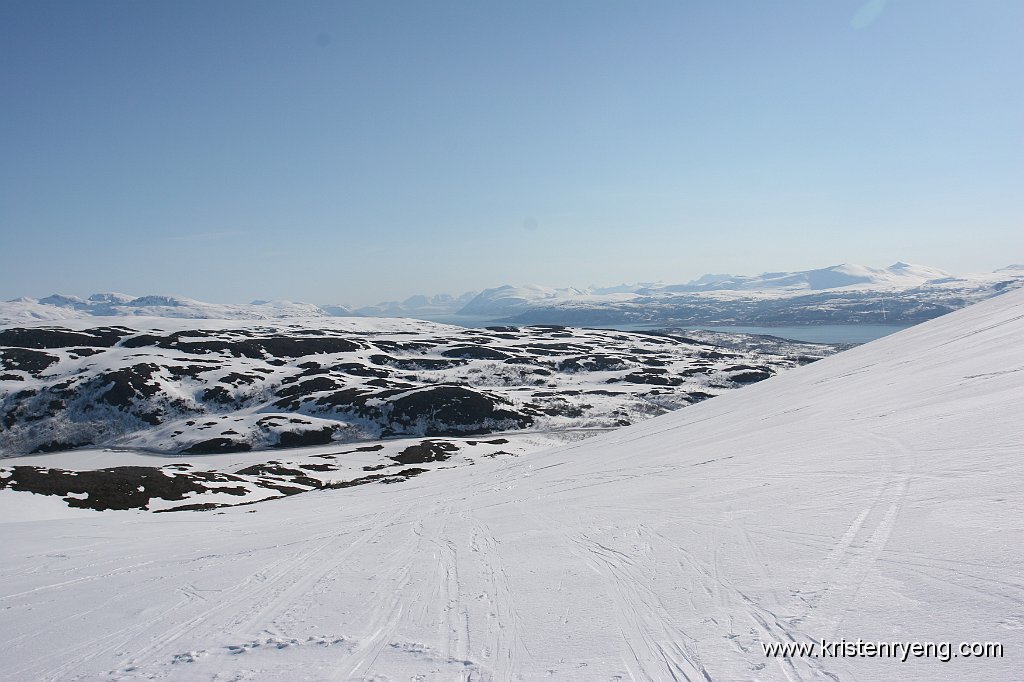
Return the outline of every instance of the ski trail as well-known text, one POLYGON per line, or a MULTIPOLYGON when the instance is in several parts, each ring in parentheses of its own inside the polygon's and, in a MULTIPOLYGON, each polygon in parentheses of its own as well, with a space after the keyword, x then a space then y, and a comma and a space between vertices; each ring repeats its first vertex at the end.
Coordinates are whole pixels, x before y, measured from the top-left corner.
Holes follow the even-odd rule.
POLYGON ((486 601, 486 612, 487 628, 486 641, 481 650, 486 658, 493 658, 494 678, 501 682, 512 680, 521 666, 521 661, 530 656, 529 652, 521 638, 522 624, 508 580, 508 575, 501 558, 498 543, 489 527, 482 522, 474 520, 471 524, 472 532, 469 548, 477 562, 477 567, 484 590, 480 597, 486 601))
MULTIPOLYGON (((274 635, 288 635, 285 631, 295 623, 294 618, 286 615, 302 610, 301 605, 307 596, 322 580, 339 566, 351 560, 358 550, 376 539, 393 524, 394 514, 381 513, 374 516, 369 527, 364 530, 352 541, 338 536, 331 537, 324 543, 306 555, 303 560, 305 571, 295 572, 271 590, 247 612, 240 613, 221 630, 225 633, 249 634, 259 628, 274 635), (320 560, 319 556, 326 556, 327 560, 320 560)), ((408 513, 407 507, 402 514, 408 513)))
POLYGON ((187 634, 200 638, 208 638, 213 631, 224 632, 232 628, 204 626, 218 615, 240 607, 245 611, 251 610, 253 603, 260 604, 282 584, 288 584, 295 579, 296 572, 301 571, 310 558, 330 545, 335 538, 329 537, 305 552, 290 555, 272 564, 272 568, 259 570, 253 575, 258 577, 230 589, 231 596, 227 599, 220 599, 199 614, 167 629, 155 637, 153 643, 137 650, 133 656, 121 664, 123 668, 137 669, 156 666, 169 657, 168 651, 175 642, 187 634))
POLYGON ((450 535, 449 523, 453 515, 452 504, 438 504, 418 512, 415 522, 396 517, 390 527, 408 526, 412 541, 386 538, 393 548, 382 562, 389 570, 377 578, 379 584, 388 586, 385 593, 369 603, 357 631, 370 633, 360 638, 350 657, 337 668, 332 680, 375 679, 375 666, 395 656, 411 656, 436 673, 445 669, 444 679, 477 680, 481 669, 470 657, 469 617, 464 601, 464 587, 460 578, 457 544, 450 535), (437 634, 437 646, 400 637, 400 631, 422 634, 432 626, 437 634), (429 556, 433 559, 424 565, 423 556, 429 556))
MULTIPOLYGON (((468 615, 461 601, 461 588, 458 572, 458 560, 456 547, 451 540, 443 539, 437 553, 439 583, 441 587, 441 606, 444 616, 441 622, 440 640, 442 644, 442 655, 445 660, 469 665, 469 638, 468 615)), ((469 670, 460 678, 468 680, 469 670)))
POLYGON ((695 553, 658 530, 641 522, 636 533, 644 538, 639 551, 646 559, 668 554, 661 563, 676 568, 680 576, 685 576, 690 582, 690 604, 696 604, 695 610, 706 610, 716 615, 705 618, 703 625, 706 631, 717 632, 717 636, 728 641, 731 650, 746 660, 751 678, 759 678, 768 664, 775 666, 784 679, 795 681, 804 680, 806 675, 813 677, 832 677, 819 661, 811 659, 765 659, 760 643, 768 641, 804 641, 811 639, 797 627, 799 620, 783 615, 783 604, 771 586, 777 584, 749 531, 738 521, 731 521, 710 531, 704 536, 711 548, 708 561, 699 560, 695 553), (740 554, 740 565, 757 584, 764 586, 757 600, 727 576, 733 573, 722 557, 723 547, 740 554), (750 629, 746 633, 732 617, 747 614, 750 629), (728 622, 719 622, 717 614, 730 614, 728 622))
MULTIPOLYGON (((185 598, 152 617, 138 620, 135 624, 86 641, 67 651, 73 657, 62 666, 40 673, 42 679, 62 679, 70 670, 83 665, 103 654, 123 650, 133 650, 131 657, 123 659, 114 667, 119 671, 134 676, 149 675, 171 661, 174 653, 172 645, 185 636, 224 645, 239 641, 239 637, 252 635, 248 631, 240 633, 241 628, 255 625, 272 604, 283 601, 286 596, 293 593, 296 585, 304 582, 304 574, 312 559, 340 540, 336 533, 311 536, 288 544, 307 545, 305 551, 279 555, 277 559, 259 568, 240 581, 218 592, 218 598, 210 602, 200 599, 194 590, 181 589, 185 598), (195 607, 201 604, 207 607, 195 612, 195 607)), ((353 547, 365 540, 365 535, 352 543, 353 547)), ((274 550, 277 545, 263 549, 274 550)))
POLYGON ((885 459, 888 467, 875 495, 857 516, 827 556, 810 593, 794 622, 800 623, 806 620, 815 625, 816 638, 833 639, 847 611, 851 608, 862 585, 869 577, 881 555, 895 527, 898 516, 905 502, 916 465, 916 457, 899 441, 877 435, 866 437, 861 433, 859 438, 867 448, 880 448, 889 454, 885 459))
MULTIPOLYGON (((81 666, 103 654, 118 650, 131 650, 131 644, 149 632, 152 643, 142 647, 129 659, 122 660, 118 668, 136 670, 135 660, 147 656, 171 643, 224 607, 225 603, 230 605, 243 603, 251 594, 246 588, 253 588, 277 575, 276 571, 287 571, 295 564, 295 558, 285 555, 249 575, 243 580, 228 588, 221 594, 226 601, 217 601, 196 615, 188 617, 164 631, 162 635, 152 635, 153 619, 137 620, 133 624, 79 644, 63 652, 71 657, 62 665, 37 674, 41 679, 62 679, 72 670, 81 666)), ((166 621, 181 617, 179 613, 194 605, 197 601, 187 595, 184 599, 156 615, 155 621, 166 621)), ((20 669, 17 673, 26 672, 20 669)))
POLYGON ((640 680, 713 681, 697 655, 695 641, 675 626, 667 610, 650 586, 651 576, 647 566, 636 563, 629 555, 601 543, 583 533, 569 538, 579 549, 586 563, 603 578, 609 595, 614 604, 619 632, 631 656, 624 661, 632 678, 640 680))
POLYGON ((373 666, 387 645, 393 641, 393 637, 405 611, 410 598, 405 589, 411 584, 413 561, 407 548, 399 548, 395 553, 393 560, 386 564, 390 569, 378 578, 380 584, 389 585, 385 599, 371 602, 368 606, 368 625, 358 630, 370 634, 359 638, 359 643, 352 652, 351 657, 336 670, 330 679, 343 680, 361 679, 368 676, 373 666))
POLYGON ((158 562, 153 561, 147 561, 127 566, 120 567, 101 574, 83 577, 46 585, 15 593, 0 595, 0 602, 19 597, 31 595, 35 596, 39 593, 51 590, 63 589, 64 588, 107 579, 114 576, 132 573, 143 567, 152 566, 158 562))
POLYGON ((908 480, 902 480, 896 484, 893 495, 894 499, 886 510, 882 518, 872 532, 836 571, 832 583, 814 606, 828 616, 822 636, 827 639, 833 639, 844 615, 853 603, 874 562, 878 560, 891 534, 904 501, 909 484, 908 480))

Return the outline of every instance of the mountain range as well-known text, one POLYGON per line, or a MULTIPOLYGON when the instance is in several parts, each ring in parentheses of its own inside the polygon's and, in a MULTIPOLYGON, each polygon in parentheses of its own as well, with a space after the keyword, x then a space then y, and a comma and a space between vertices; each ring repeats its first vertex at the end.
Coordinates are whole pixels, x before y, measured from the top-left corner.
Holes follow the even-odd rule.
POLYGON ((151 295, 138 297, 119 293, 99 293, 85 298, 56 294, 40 299, 22 298, 0 303, 0 325, 99 316, 141 316, 204 319, 267 319, 358 316, 454 320, 459 317, 525 324, 558 324, 584 326, 639 324, 654 326, 707 325, 847 324, 863 322, 909 324, 932 318, 1024 283, 1024 265, 1012 265, 989 273, 954 275, 933 267, 898 262, 884 269, 849 263, 797 272, 770 272, 754 275, 707 274, 683 284, 657 283, 624 284, 608 287, 554 288, 537 285, 506 285, 458 295, 414 295, 402 301, 391 301, 360 307, 338 304, 317 305, 290 301, 253 301, 248 304, 216 304, 178 296, 151 295))

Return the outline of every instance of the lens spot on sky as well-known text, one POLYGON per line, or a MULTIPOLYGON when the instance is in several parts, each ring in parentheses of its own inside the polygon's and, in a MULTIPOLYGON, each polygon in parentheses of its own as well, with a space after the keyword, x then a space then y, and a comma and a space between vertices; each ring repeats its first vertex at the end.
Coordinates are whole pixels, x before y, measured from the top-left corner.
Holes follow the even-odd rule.
POLYGON ((317 46, 322 48, 329 46, 332 41, 332 38, 330 34, 325 32, 322 32, 317 35, 315 39, 317 46))
POLYGON ((870 0, 859 9, 851 21, 852 28, 859 30, 865 28, 875 22, 884 10, 888 0, 870 0))
POLYGON ((531 216, 527 216, 523 221, 523 229, 529 232, 533 232, 537 230, 539 225, 537 220, 531 216))

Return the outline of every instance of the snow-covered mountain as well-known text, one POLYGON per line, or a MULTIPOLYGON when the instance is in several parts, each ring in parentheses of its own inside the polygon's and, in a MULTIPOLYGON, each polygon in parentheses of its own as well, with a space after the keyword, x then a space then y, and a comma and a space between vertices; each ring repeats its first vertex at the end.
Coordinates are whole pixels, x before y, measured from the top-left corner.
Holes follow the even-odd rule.
POLYGON ((476 292, 467 292, 458 296, 454 296, 447 294, 440 294, 431 296, 421 295, 414 295, 402 301, 389 301, 359 308, 355 310, 357 314, 376 317, 409 317, 454 315, 476 296, 476 292))
POLYGON ((295 317, 325 317, 333 314, 311 304, 286 301, 254 301, 249 304, 216 304, 183 297, 155 295, 137 297, 116 293, 99 293, 85 298, 55 294, 41 299, 21 298, 0 303, 0 324, 16 324, 38 320, 55 320, 78 319, 100 316, 117 316, 204 319, 277 319, 295 317))
MULTIPOLYGON (((426 476, 380 478, 380 484, 325 489, 262 505, 182 514, 74 510, 56 498, 0 489, 4 672, 10 679, 513 680, 1011 680, 1024 668, 1024 505, 1024 463, 1019 428, 1024 419, 1024 291, 1015 291, 695 406, 578 443, 519 458, 500 456, 426 476), (885 643, 895 656, 864 657, 821 650, 820 641, 885 643), (765 647, 782 643, 814 645, 812 655, 783 657, 766 654, 765 647), (961 642, 998 643, 998 655, 965 657, 961 642)), ((179 466, 230 472, 267 463, 253 453, 165 460, 179 466)), ((76 474, 120 462, 139 455, 95 452, 76 474)), ((39 467, 75 468, 75 453, 35 457, 39 467)), ((338 462, 361 455, 321 449, 338 462)))
POLYGON ((443 294, 432 296, 415 295, 402 301, 392 301, 359 308, 339 303, 316 305, 300 302, 255 300, 248 304, 217 304, 183 297, 150 295, 139 297, 115 293, 99 293, 86 298, 56 294, 39 299, 24 297, 0 303, 0 324, 16 324, 35 321, 75 319, 117 316, 204 319, 270 320, 278 319, 363 316, 384 317, 422 317, 454 315, 475 296, 477 292, 468 292, 458 296, 443 294))
POLYGON ((910 324, 933 318, 1024 283, 1024 270, 1009 267, 990 273, 956 276, 934 268, 898 262, 884 269, 847 264, 806 271, 766 273, 757 276, 705 275, 684 285, 660 283, 584 289, 551 289, 535 286, 505 286, 484 290, 460 312, 515 323, 554 323, 586 326, 637 323, 665 326, 706 325, 852 324, 861 322, 910 324))
POLYGON ((591 294, 586 289, 567 288, 558 289, 537 285, 525 285, 521 286, 505 285, 485 290, 474 297, 458 312, 465 315, 488 315, 503 316, 536 305, 548 305, 576 301, 591 294))
POLYGON ((201 319, 247 319, 251 320, 358 316, 453 320, 462 317, 506 323, 593 326, 640 324, 663 327, 705 325, 853 324, 866 322, 900 324, 918 323, 1024 283, 1024 267, 1015 264, 989 273, 955 276, 935 268, 898 262, 884 269, 847 264, 806 271, 767 273, 755 276, 708 274, 684 284, 654 283, 622 284, 608 287, 556 288, 534 285, 492 287, 479 293, 423 295, 356 308, 342 304, 317 305, 287 301, 254 301, 249 304, 219 304, 172 296, 133 296, 116 293, 95 294, 87 298, 55 295, 40 299, 22 298, 0 303, 0 324, 107 316, 138 316, 201 319))
POLYGON ((706 275, 685 285, 671 285, 646 289, 647 294, 659 291, 724 291, 728 290, 759 291, 784 289, 792 291, 813 291, 851 287, 898 288, 918 287, 934 280, 944 280, 954 277, 948 273, 931 267, 898 262, 886 268, 876 268, 853 264, 844 264, 813 270, 794 272, 770 272, 755 276, 706 275))
POLYGON ((323 312, 331 316, 340 317, 361 316, 352 307, 342 304, 323 304, 318 306, 323 312))

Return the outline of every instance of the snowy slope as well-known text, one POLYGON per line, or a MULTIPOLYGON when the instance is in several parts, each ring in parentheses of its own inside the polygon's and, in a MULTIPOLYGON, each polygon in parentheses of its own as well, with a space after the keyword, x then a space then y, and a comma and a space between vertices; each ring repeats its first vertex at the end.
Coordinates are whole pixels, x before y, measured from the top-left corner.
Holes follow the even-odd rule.
POLYGON ((0 570, 4 674, 12 679, 509 680, 751 680, 1010 680, 1024 669, 1024 530, 1024 460, 1019 429, 1024 417, 1024 290, 1007 294, 707 402, 568 447, 514 460, 493 460, 408 482, 311 493, 253 508, 174 515, 81 512, 37 522, 30 515, 61 516, 41 498, 7 501, 0 537, 7 554, 0 570), (1006 648, 1000 659, 768 659, 761 651, 764 642, 825 638, 882 641, 996 641, 1006 648))

